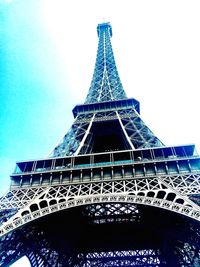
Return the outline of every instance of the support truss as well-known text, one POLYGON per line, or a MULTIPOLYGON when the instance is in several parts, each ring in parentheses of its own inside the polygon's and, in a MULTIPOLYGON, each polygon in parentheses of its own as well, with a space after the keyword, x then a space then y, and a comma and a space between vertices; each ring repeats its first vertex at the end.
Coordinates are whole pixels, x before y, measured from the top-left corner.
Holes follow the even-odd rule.
POLYGON ((93 76, 90 88, 86 99, 86 103, 93 103, 106 101, 126 98, 126 95, 121 83, 118 73, 114 58, 112 47, 110 39, 112 35, 112 30, 110 24, 106 23, 98 26, 97 31, 98 31, 99 41, 98 47, 95 67, 93 76))
POLYGON ((93 146, 92 139, 96 138, 92 124, 97 123, 109 121, 118 122, 124 134, 126 141, 129 145, 129 149, 138 149, 152 147, 160 147, 164 145, 152 132, 145 124, 140 117, 136 110, 134 109, 126 109, 117 111, 113 110, 94 113, 84 114, 80 114, 76 119, 68 133, 64 137, 60 144, 54 149, 50 156, 68 156, 72 155, 92 153, 93 146), (83 149, 84 146, 87 149, 83 149))
POLYGON ((165 209, 187 216, 196 220, 200 221, 200 207, 193 202, 186 196, 184 196, 165 182, 160 177, 155 177, 150 179, 137 179, 106 182, 88 183, 84 183, 47 187, 36 197, 35 197, 6 222, 0 227, 0 234, 4 235, 29 222, 37 219, 43 216, 65 209, 82 205, 86 205, 94 203, 113 202, 124 202, 138 204, 148 205, 165 209))
MULTIPOLYGON (((150 266, 156 266, 156 267, 160 266, 160 254, 159 250, 147 249, 149 250, 121 251, 116 251, 89 253, 85 256, 84 264, 82 266, 86 267, 91 267, 96 266, 103 267, 124 266, 150 266)), ((81 254, 77 256, 81 258, 81 254)))

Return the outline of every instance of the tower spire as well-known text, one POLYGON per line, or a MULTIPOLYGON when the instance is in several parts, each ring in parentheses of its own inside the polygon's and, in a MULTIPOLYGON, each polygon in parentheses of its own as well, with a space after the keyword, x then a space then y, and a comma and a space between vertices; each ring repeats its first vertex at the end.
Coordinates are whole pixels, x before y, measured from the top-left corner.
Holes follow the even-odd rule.
POLYGON ((95 67, 93 77, 85 103, 91 103, 109 101, 123 99, 127 98, 121 82, 118 73, 111 44, 112 30, 110 23, 101 23, 103 24, 98 24, 97 28, 97 32, 99 39, 97 54, 95 67))
POLYGON ((89 91, 84 104, 75 106, 73 110, 75 121, 69 131, 58 145, 49 156, 52 157, 74 155, 111 151, 144 148, 149 147, 159 147, 164 145, 151 131, 145 124, 140 117, 139 112, 140 114, 139 102, 133 98, 129 99, 126 95, 119 77, 115 61, 111 43, 112 31, 113 30, 109 22, 98 24, 97 28, 97 32, 99 40, 95 65, 94 72, 89 91))

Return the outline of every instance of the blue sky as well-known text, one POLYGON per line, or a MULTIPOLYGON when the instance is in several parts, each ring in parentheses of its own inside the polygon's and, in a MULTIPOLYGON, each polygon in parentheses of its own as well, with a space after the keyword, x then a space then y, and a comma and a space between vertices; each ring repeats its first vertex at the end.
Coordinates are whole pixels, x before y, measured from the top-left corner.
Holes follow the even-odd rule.
POLYGON ((137 1, 126 0, 122 1, 112 0, 76 0, 72 1, 60 0, 0 0, 0 115, 1 130, 0 135, 1 140, 0 147, 0 194, 4 193, 9 187, 9 174, 13 171, 16 161, 46 157, 49 152, 64 135, 73 121, 71 110, 76 104, 84 101, 92 77, 95 61, 98 38, 96 32, 96 24, 106 21, 110 21, 113 29, 112 43, 119 74, 124 87, 129 97, 134 97, 141 102, 141 116, 154 133, 167 145, 194 143, 200 148, 199 104, 200 72, 200 37, 199 33, 200 21, 200 1, 173 0, 165 1, 159 0, 149 1, 145 0, 137 1))

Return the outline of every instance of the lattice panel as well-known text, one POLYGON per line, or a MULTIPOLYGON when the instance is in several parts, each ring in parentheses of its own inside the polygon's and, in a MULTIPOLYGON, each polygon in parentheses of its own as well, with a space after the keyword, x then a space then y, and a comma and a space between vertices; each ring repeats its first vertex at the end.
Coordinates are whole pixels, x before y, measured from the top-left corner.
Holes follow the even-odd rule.
POLYGON ((43 192, 35 198, 28 204, 24 208, 20 210, 0 227, 0 234, 3 235, 28 222, 56 211, 77 206, 95 203, 114 202, 123 202, 147 205, 163 208, 178 213, 188 216, 199 221, 200 221, 200 207, 193 202, 187 197, 182 195, 158 177, 153 179, 136 179, 120 181, 106 182, 79 184, 56 186, 49 187, 43 192))
POLYGON ((111 37, 110 30, 111 26, 109 24, 102 26, 104 27, 100 27, 99 36, 99 41, 97 54, 95 67, 93 76, 90 88, 85 103, 92 103, 113 100, 122 99, 126 98, 126 95, 120 80, 115 62, 110 39, 111 37))
POLYGON ((139 211, 137 206, 129 203, 102 203, 100 204, 96 204, 87 206, 83 208, 83 212, 87 217, 90 221, 90 223, 97 224, 104 224, 111 223, 116 222, 114 223, 131 222, 140 221, 140 216, 139 211))
POLYGON ((87 121, 82 120, 79 122, 77 117, 77 123, 76 120, 68 132, 64 137, 59 143, 56 147, 50 154, 49 156, 52 157, 72 155, 75 153, 89 125, 87 121))
MULTIPOLYGON (((83 265, 84 267, 89 266, 87 267, 97 266, 101 267, 126 266, 157 266, 161 266, 160 263, 160 254, 159 250, 155 250, 150 249, 146 250, 125 251, 103 252, 89 253, 85 256, 86 258, 85 262, 83 265)), ((77 256, 81 258, 81 254, 77 256)))
POLYGON ((128 111, 129 116, 125 117, 124 112, 119 112, 120 116, 122 113, 122 121, 125 129, 133 144, 133 145, 136 149, 148 147, 158 147, 163 146, 163 144, 153 133, 145 124, 135 110, 128 111))
POLYGON ((46 188, 47 187, 39 187, 33 188, 27 187, 29 188, 22 188, 15 190, 10 191, 4 196, 0 198, 0 209, 17 209, 24 206, 34 199, 43 192, 46 188))

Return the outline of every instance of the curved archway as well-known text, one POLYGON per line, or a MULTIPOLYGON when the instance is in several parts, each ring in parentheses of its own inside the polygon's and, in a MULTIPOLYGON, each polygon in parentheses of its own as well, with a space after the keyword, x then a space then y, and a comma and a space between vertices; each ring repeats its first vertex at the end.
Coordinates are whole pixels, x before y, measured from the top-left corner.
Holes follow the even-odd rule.
POLYGON ((48 207, 48 204, 46 200, 42 200, 39 204, 40 208, 44 208, 48 207))
MULTIPOLYGON (((121 194, 115 193, 110 194, 100 195, 91 195, 76 197, 70 200, 66 198, 64 202, 58 203, 55 198, 56 204, 50 206, 50 209, 45 207, 43 208, 39 208, 39 204, 35 203, 28 207, 27 208, 28 211, 30 207, 31 215, 29 215, 21 217, 15 221, 14 219, 19 216, 18 214, 13 218, 11 222, 6 222, 0 230, 0 234, 2 235, 6 234, 27 223, 49 214, 74 207, 83 205, 87 205, 91 203, 96 203, 94 204, 109 202, 125 202, 135 204, 147 205, 159 208, 164 209, 187 216, 194 219, 198 221, 200 220, 200 211, 191 206, 191 207, 185 205, 185 202, 182 204, 175 202, 176 197, 176 193, 169 193, 166 199, 148 197, 144 195, 128 195, 127 193, 121 194)), ((45 203, 49 204, 45 199, 45 203)))
POLYGON ((147 197, 154 197, 155 196, 155 192, 151 191, 150 190, 147 194, 147 197))
MULTIPOLYGON (((57 201, 54 199, 53 199, 49 201, 49 205, 52 206, 57 204, 57 201)), ((62 203, 62 202, 63 201, 59 202, 62 203)), ((64 199, 64 201, 65 201, 65 200, 64 199)))
POLYGON ((160 192, 159 190, 156 196, 157 198, 162 199, 165 197, 166 193, 166 192, 161 190, 160 192))
POLYGON ((39 210, 39 208, 37 204, 32 204, 30 207, 31 212, 33 212, 39 210))

